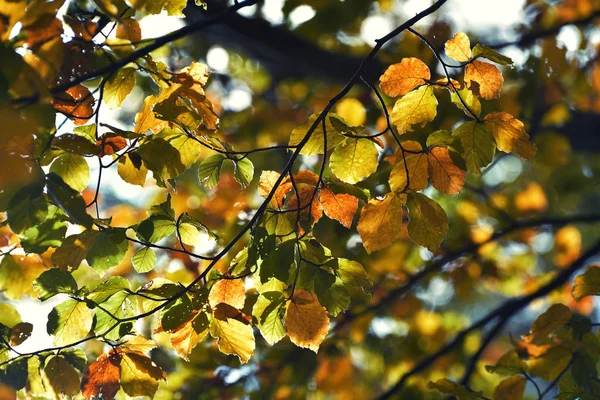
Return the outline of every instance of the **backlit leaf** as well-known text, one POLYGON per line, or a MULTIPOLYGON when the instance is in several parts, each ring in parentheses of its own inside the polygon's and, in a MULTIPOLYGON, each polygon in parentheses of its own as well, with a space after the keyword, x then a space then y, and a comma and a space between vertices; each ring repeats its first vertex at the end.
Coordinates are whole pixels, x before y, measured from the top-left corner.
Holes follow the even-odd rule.
POLYGON ((68 153, 65 153, 57 158, 52 164, 49 171, 55 173, 61 177, 63 181, 73 189, 80 192, 87 187, 90 177, 90 172, 89 167, 84 157, 68 153))
POLYGON ((234 161, 234 178, 240 185, 244 190, 250 184, 253 178, 254 174, 254 167, 252 162, 247 158, 243 158, 234 161))
POLYGON ((44 301, 60 293, 74 294, 77 290, 78 286, 75 280, 71 274, 56 268, 53 268, 44 272, 34 281, 33 285, 39 292, 39 300, 44 301))
POLYGON ((210 324, 210 332, 213 337, 217 339, 218 347, 221 353, 237 355, 242 364, 248 362, 255 348, 255 341, 252 326, 233 318, 217 319, 219 318, 212 318, 210 324))
POLYGON ((440 379, 435 382, 428 382, 428 389, 434 389, 438 391, 447 395, 451 395, 456 396, 460 400, 481 400, 483 393, 479 392, 472 391, 466 387, 459 384, 451 381, 447 379, 440 379))
POLYGON ((223 278, 214 284, 210 292, 208 300, 211 307, 216 307, 218 304, 223 303, 228 304, 235 308, 240 309, 244 308, 245 298, 245 287, 242 279, 231 279, 223 278))
POLYGON ((104 95, 103 99, 110 109, 118 109, 127 96, 133 89, 135 85, 135 81, 136 69, 128 67, 119 69, 116 74, 108 80, 104 88, 104 95))
POLYGON ((427 155, 429 175, 433 186, 440 191, 447 194, 459 194, 463 186, 466 176, 466 172, 457 165, 462 161, 457 154, 444 147, 434 147, 427 155))
POLYGON ((287 307, 285 318, 285 327, 289 336, 291 341, 299 347, 308 348, 316 353, 320 345, 327 335, 329 328, 329 319, 324 308, 311 293, 304 290, 296 290, 287 307))
POLYGON ((447 56, 457 61, 461 62, 465 62, 471 60, 471 52, 470 41, 467 35, 462 32, 458 32, 449 40, 445 44, 445 51, 447 56))
POLYGON ((589 296, 593 296, 600 295, 600 267, 596 266, 590 266, 583 274, 579 275, 575 278, 574 283, 572 289, 572 294, 575 300, 579 301, 583 298, 589 296))
POLYGON ((61 356, 50 356, 46 361, 43 371, 43 382, 48 394, 52 395, 56 398, 61 398, 64 396, 74 396, 79 393, 80 387, 79 373, 69 363, 66 359, 61 356))
POLYGON ((481 112, 481 103, 478 97, 474 95, 472 91, 466 88, 455 91, 451 91, 451 101, 469 117, 473 118, 473 114, 475 117, 479 117, 481 112))
POLYGON ((124 228, 108 228, 97 235, 90 247, 87 253, 86 259, 91 267, 93 267, 100 275, 104 275, 110 268, 117 265, 122 262, 126 255, 129 246, 129 242, 126 237, 124 228))
POLYGON ((219 183, 222 165, 226 157, 221 154, 216 154, 207 158, 199 165, 198 169, 200 181, 209 189, 213 188, 219 183))
POLYGON ((131 260, 134 267, 137 272, 141 273, 145 273, 150 271, 154 268, 156 261, 156 255, 153 249, 149 247, 142 247, 133 255, 131 260))
POLYGON ((120 177, 126 182, 135 185, 144 186, 148 170, 142 162, 141 157, 136 153, 132 152, 119 158, 117 165, 117 170, 120 177))
POLYGON ((158 388, 158 380, 166 380, 166 375, 161 368, 154 364, 150 358, 141 353, 137 352, 124 351, 122 354, 120 381, 121 386, 124 392, 133 397, 138 396, 148 396, 153 397, 158 388))
POLYGON ((411 58, 403 58, 400 63, 394 64, 388 67, 384 74, 380 78, 380 87, 384 93, 391 97, 403 96, 418 86, 422 85, 431 79, 430 71, 426 64, 417 58, 409 57, 411 58))
POLYGON ((480 174, 482 169, 492 162, 496 149, 496 145, 491 135, 484 129, 483 125, 475 121, 469 121, 462 124, 454 130, 452 135, 458 138, 462 146, 462 155, 466 164, 468 173, 480 174))
POLYGON ((366 139, 347 138, 346 142, 337 147, 333 152, 330 158, 330 167, 332 171, 338 178, 347 183, 354 184, 369 176, 377 170, 378 162, 378 152, 374 143, 366 139))
POLYGON ((432 86, 423 86, 410 92, 396 102, 391 115, 391 121, 396 127, 399 134, 413 131, 413 126, 418 125, 423 126, 434 119, 437 113, 437 108, 438 102, 434 94, 432 86))
POLYGON ((285 298, 281 292, 265 292, 258 297, 253 309, 252 314, 256 319, 256 323, 262 336, 271 345, 273 345, 285 337, 286 333, 282 318, 285 310, 285 298))
POLYGON ((571 318, 571 312, 569 308, 562 304, 554 304, 538 317, 531 326, 531 330, 529 335, 523 336, 526 340, 534 344, 539 344, 546 339, 548 335, 567 324, 571 318))
POLYGON ((120 387, 121 363, 121 355, 111 351, 108 355, 104 354, 100 355, 96 361, 90 364, 82 379, 81 390, 84 397, 88 400, 101 398, 106 400, 113 399, 120 387))
POLYGON ((527 382, 526 378, 521 375, 515 375, 515 376, 504 378, 498 385, 494 391, 493 396, 493 400, 518 400, 522 399, 525 391, 525 386, 527 382))
POLYGON ((494 99, 500 97, 500 92, 503 85, 503 79, 502 74, 496 66, 485 62, 475 61, 467 65, 465 69, 465 74, 464 78, 466 86, 475 94, 486 100, 494 99))
POLYGON ((388 247, 392 242, 400 236, 402 229, 403 206, 406 202, 406 195, 390 192, 382 199, 374 198, 370 200, 366 206, 362 209, 357 228, 364 246, 368 253, 388 247))
MULTIPOLYGON (((404 157, 402 157, 402 151, 399 150, 400 159, 395 163, 389 177, 389 184, 392 191, 404 191, 407 189, 420 190, 425 189, 428 185, 428 179, 429 175, 428 170, 427 154, 425 152, 417 154, 408 153, 404 153, 404 157)), ((421 151, 421 148, 418 144, 418 148, 414 146, 411 150, 421 151)))
POLYGON ((352 224, 353 218, 358 208, 358 199, 351 195, 343 193, 336 194, 326 185, 319 193, 319 200, 323 207, 324 212, 329 218, 334 219, 341 223, 345 228, 350 228, 352 224))
POLYGON ((178 355, 187 360, 189 355, 193 349, 208 333, 209 321, 207 314, 203 312, 200 312, 191 316, 187 322, 171 332, 170 343, 176 351, 178 355))
POLYGON ((93 316, 91 311, 85 302, 74 300, 66 300, 53 308, 48 317, 47 332, 54 336, 54 344, 58 346, 68 345, 87 336, 92 326, 93 316))
POLYGON ((485 116, 484 121, 484 128, 491 133, 496 143, 498 149, 505 152, 512 152, 530 161, 534 160, 536 152, 535 145, 529 141, 529 136, 525 131, 523 123, 506 112, 493 112, 485 116))
POLYGON ((436 252, 442 242, 448 231, 448 219, 444 211, 439 204, 423 194, 415 193, 408 196, 407 204, 409 221, 408 226, 408 233, 411 239, 419 245, 427 248, 432 252, 436 252))
POLYGON ((567 366, 570 362, 572 357, 572 351, 565 347, 559 346, 548 349, 549 350, 539 357, 529 361, 529 371, 532 376, 539 377, 550 382, 557 378, 567 366))
POLYGON ((499 53, 495 50, 481 44, 477 44, 472 51, 472 56, 475 60, 475 58, 484 58, 502 65, 512 65, 513 63, 512 59, 499 53))

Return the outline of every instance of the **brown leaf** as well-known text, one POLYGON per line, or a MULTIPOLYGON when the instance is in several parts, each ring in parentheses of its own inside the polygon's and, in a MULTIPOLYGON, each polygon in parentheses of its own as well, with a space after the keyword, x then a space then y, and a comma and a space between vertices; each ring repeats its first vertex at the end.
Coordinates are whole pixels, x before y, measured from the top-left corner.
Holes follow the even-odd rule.
POLYGON ((436 147, 431 149, 427 156, 429 168, 429 173, 433 186, 438 190, 447 194, 459 194, 465 182, 466 172, 457 166, 452 158, 449 149, 442 147, 436 147))
POLYGON ((319 195, 322 206, 325 213, 329 218, 337 220, 344 226, 348 228, 351 227, 353 218, 358 208, 358 199, 352 195, 346 194, 336 194, 327 186, 321 190, 319 195))
POLYGON ((215 283, 212 287, 208 298, 210 306, 214 308, 219 304, 223 303, 228 304, 237 309, 240 309, 244 307, 245 299, 245 287, 242 279, 222 279, 215 283))
POLYGON ((88 89, 82 85, 75 85, 64 92, 55 96, 51 103, 55 109, 65 115, 77 125, 84 125, 94 114, 94 109, 95 99, 88 89))
POLYGON ((127 140, 124 138, 119 136, 115 136, 109 133, 106 133, 101 137, 97 140, 96 144, 99 148, 99 156, 112 155, 121 150, 127 147, 127 140))
POLYGON ((126 18, 121 21, 117 26, 116 33, 116 38, 126 39, 134 43, 139 42, 142 38, 142 34, 140 26, 137 20, 130 18, 126 18))
POLYGON ((390 192, 383 199, 375 198, 371 199, 366 206, 362 209, 357 228, 365 248, 368 253, 388 247, 393 241, 399 237, 402 232, 402 227, 403 207, 406 202, 406 195, 394 192, 390 192))
POLYGON ((466 66, 464 79, 466 86, 474 93, 484 99, 490 100, 500 97, 500 93, 503 83, 503 79, 502 74, 497 67, 489 63, 477 61, 474 61, 466 66))
POLYGON ((419 58, 403 58, 400 63, 391 65, 380 78, 380 86, 384 93, 391 97, 395 97, 404 95, 412 90, 416 87, 425 83, 431 78, 430 71, 428 67, 419 58))
POLYGON ((325 309, 310 292, 303 290, 296 290, 288 305, 285 317, 285 326, 291 341, 299 347, 308 348, 316 353, 320 345, 327 335, 329 328, 329 319, 325 309))
POLYGON ((82 20, 76 19, 68 15, 64 15, 64 21, 70 26, 74 33, 76 37, 85 41, 91 41, 96 34, 99 25, 91 20, 82 20))
POLYGON ((298 193, 292 193, 288 202, 288 210, 295 215, 299 209, 300 214, 305 216, 309 214, 312 217, 311 226, 314 226, 321 218, 323 214, 323 207, 318 198, 318 193, 315 195, 316 187, 312 186, 305 186, 299 189, 298 193), (298 206, 298 198, 300 201, 300 206, 298 206))
POLYGON ((120 354, 111 351, 109 354, 102 354, 95 362, 91 363, 82 379, 82 384, 81 388, 83 396, 88 400, 92 398, 97 399, 101 396, 103 400, 109 400, 114 398, 119 389, 120 385, 121 362, 122 358, 120 354))
POLYGON ((62 22, 53 15, 49 14, 46 14, 36 21, 36 23, 23 29, 26 33, 26 42, 29 48, 34 48, 51 39, 60 36, 63 32, 63 27, 62 22))

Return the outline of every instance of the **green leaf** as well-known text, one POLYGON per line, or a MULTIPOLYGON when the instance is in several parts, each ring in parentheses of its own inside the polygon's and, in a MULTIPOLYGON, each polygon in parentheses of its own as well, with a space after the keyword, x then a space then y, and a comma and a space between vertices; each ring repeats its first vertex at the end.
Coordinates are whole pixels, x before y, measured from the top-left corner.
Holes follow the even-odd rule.
POLYGON ((545 380, 550 382, 557 378, 567 366, 570 362, 572 357, 572 351, 565 347, 560 346, 551 348, 539 357, 529 361, 529 369, 531 376, 540 377, 545 380))
POLYGON ((158 388, 158 380, 165 380, 166 376, 162 369, 152 362, 150 358, 140 353, 134 352, 124 352, 121 364, 121 368, 120 383, 124 392, 131 397, 142 396, 148 396, 152 399, 158 388))
MULTIPOLYGON (((324 146, 324 135, 322 121, 315 128, 310 137, 299 153, 306 156, 323 154, 324 146)), ((310 128, 316 120, 318 116, 317 114, 312 114, 307 123, 294 129, 290 137, 289 146, 297 146, 304 138, 310 128)), ((341 135, 343 132, 333 126, 329 117, 326 121, 327 143, 327 150, 334 148, 344 140, 344 136, 341 135)), ((330 118, 333 114, 329 114, 330 118)))
POLYGON ((285 298, 281 292, 272 291, 263 293, 258 298, 253 308, 252 315, 256 318, 256 323, 263 338, 271 345, 273 345, 285 337, 286 331, 282 320, 285 308, 285 298))
POLYGON ((476 121, 470 121, 462 124, 454 130, 453 135, 459 139, 462 146, 462 150, 461 154, 466 162, 467 171, 476 174, 481 174, 481 170, 492 162, 496 149, 496 145, 490 133, 485 130, 483 126, 476 121))
POLYGON ((90 179, 90 169, 84 157, 70 153, 66 153, 59 156, 52 164, 50 168, 50 172, 54 173, 61 177, 63 181, 73 189, 79 192, 83 191, 87 186, 90 179))
POLYGON ((195 141, 178 130, 172 129, 163 129, 160 133, 150 136, 148 140, 138 148, 138 152, 147 168, 152 171, 156 177, 164 181, 176 178, 180 175, 195 162, 200 152, 200 144, 195 141))
POLYGON ((57 346, 69 345, 74 342, 86 337, 92 327, 93 317, 91 311, 85 302, 74 300, 67 300, 53 308, 52 312, 48 315, 47 330, 48 334, 54 335, 54 344, 57 346))
POLYGON ((408 233, 411 239, 417 244, 425 247, 434 252, 438 249, 448 231, 448 219, 444 211, 437 202, 420 193, 409 193, 407 204, 409 217, 408 229, 408 233))
POLYGON ((6 369, 0 371, 0 383, 8 386, 16 390, 19 390, 26 386, 28 375, 28 367, 27 358, 21 358, 10 363, 6 369))
POLYGON ((126 97, 133 89, 135 85, 135 81, 136 69, 128 67, 119 69, 117 73, 113 75, 111 79, 107 81, 104 87, 104 92, 103 101, 107 104, 110 109, 115 109, 119 108, 126 97))
POLYGON ((495 365, 486 365, 485 367, 486 371, 491 373, 498 374, 505 376, 509 376, 522 373, 528 371, 528 367, 525 361, 521 360, 516 350, 510 350, 502 356, 500 358, 495 365))
MULTIPOLYGON (((53 147, 75 155, 84 156, 93 156, 98 154, 99 151, 93 135, 91 138, 86 135, 71 134, 67 133, 59 136, 55 136, 51 143, 53 147)), ((78 128, 84 128, 83 126, 78 128)))
POLYGON ((176 229, 176 225, 175 221, 168 217, 162 216, 151 216, 151 217, 141 222, 136 229, 137 236, 142 240, 149 243, 155 243, 171 235, 176 229))
POLYGON ((260 279, 262 283, 267 283, 270 279, 275 278, 280 281, 287 282, 290 276, 290 268, 294 260, 295 240, 290 240, 277 245, 274 249, 269 245, 262 246, 261 251, 264 256, 259 272, 260 279))
POLYGON ((200 182, 206 187, 210 189, 214 188, 219 183, 221 170, 223 162, 227 158, 222 154, 217 154, 207 158, 200 163, 198 170, 200 182))
POLYGON ((341 279, 330 273, 322 269, 319 269, 314 284, 315 293, 321 305, 324 306, 329 313, 334 316, 346 310, 350 303, 350 296, 341 279))
POLYGON ((440 379, 435 382, 429 382, 428 387, 430 389, 434 389, 438 391, 447 395, 451 395, 456 396, 460 400, 481 400, 484 392, 478 392, 472 391, 466 387, 459 384, 451 381, 447 379, 440 379))
POLYGON ((238 160, 234 160, 234 178, 241 186, 243 190, 248 187, 252 180, 254 175, 254 167, 252 162, 246 157, 238 160))
POLYGON ((74 223, 81 225, 89 229, 93 224, 93 219, 86 211, 86 204, 80 194, 65 183, 60 176, 54 173, 49 173, 46 177, 47 188, 49 196, 57 206, 64 210, 74 223))
POLYGON ((367 294, 371 293, 372 284, 368 277, 367 273, 362 265, 358 262, 342 258, 338 258, 337 261, 337 266, 335 270, 337 274, 345 285, 362 290, 367 294))
POLYGON ((84 138, 95 146, 96 143, 97 127, 95 123, 94 124, 90 124, 88 125, 75 127, 73 130, 74 134, 84 138))
POLYGON ((26 229, 41 223, 46 219, 48 212, 48 204, 45 196, 36 196, 32 197, 29 195, 22 196, 18 194, 11 202, 7 210, 7 219, 12 231, 16 233, 21 233, 26 229))
POLYGON ((101 303, 103 309, 96 308, 96 322, 94 330, 96 334, 104 335, 105 338, 111 340, 119 340, 133 329, 133 321, 118 323, 112 316, 123 319, 133 317, 136 313, 135 305, 137 302, 135 296, 131 295, 124 291, 119 291, 110 296, 107 300, 101 303))
POLYGON ((129 281, 125 278, 118 276, 113 276, 106 281, 97 286, 93 291, 88 294, 87 298, 97 303, 101 303, 105 302, 108 298, 124 289, 130 289, 130 285, 129 281))
POLYGON ((171 219, 174 219, 175 212, 174 211, 171 204, 171 194, 169 193, 165 201, 159 204, 154 205, 150 207, 147 211, 148 216, 162 216, 167 217, 171 219))
POLYGON ((97 236, 101 232, 93 230, 86 230, 79 234, 69 236, 65 239, 57 250, 51 256, 52 263, 64 269, 70 268, 77 269, 86 257, 89 250, 97 236))
POLYGON ((71 274, 56 268, 53 268, 42 273, 33 283, 35 289, 39 291, 39 300, 44 301, 60 293, 74 294, 77 291, 78 287, 77 283, 71 274))
POLYGON ((534 344, 541 344, 547 337, 547 336, 570 322, 572 314, 569 308, 562 304, 555 304, 551 306, 534 321, 531 327, 530 335, 524 336, 525 339, 534 344))
POLYGON ((477 117, 479 117, 481 113, 481 104, 479 99, 472 91, 467 88, 464 88, 459 90, 451 92, 451 102, 457 106, 461 110, 470 118, 474 118, 473 114, 477 117))
POLYGON ((189 318, 193 310, 192 302, 186 294, 184 294, 176 300, 168 304, 161 312, 161 326, 165 331, 169 332, 183 325, 189 318))
POLYGON ((126 255, 129 245, 124 228, 108 228, 98 234, 88 250, 86 258, 90 266, 96 270, 101 275, 105 274, 110 268, 117 265, 122 262, 126 255))
POLYGON ((512 65, 513 63, 512 59, 508 57, 501 54, 495 50, 481 44, 477 44, 472 50, 472 59, 481 58, 485 58, 496 63, 503 65, 512 65))
POLYGON ((156 256, 152 248, 148 247, 141 247, 132 257, 132 263, 135 269, 139 273, 145 273, 150 271, 154 268, 156 261, 156 256))
POLYGON ((378 152, 374 143, 367 139, 348 138, 345 143, 335 148, 330 159, 330 167, 332 171, 338 178, 347 183, 354 184, 369 176, 377 170, 378 162, 378 152))
POLYGON ((49 205, 48 212, 44 221, 39 224, 26 229, 21 236, 21 245, 26 253, 36 253, 40 254, 46 251, 50 247, 59 247, 63 242, 67 229, 67 217, 61 209, 53 205, 49 205))

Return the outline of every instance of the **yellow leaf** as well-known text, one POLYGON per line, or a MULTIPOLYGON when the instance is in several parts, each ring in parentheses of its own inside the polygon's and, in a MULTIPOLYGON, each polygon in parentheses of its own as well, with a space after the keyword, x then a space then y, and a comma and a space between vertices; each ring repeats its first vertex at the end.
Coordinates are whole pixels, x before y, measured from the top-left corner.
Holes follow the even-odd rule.
POLYGON ((445 49, 447 56, 457 61, 461 62, 465 62, 471 60, 471 52, 470 41, 467 35, 463 32, 459 32, 454 35, 452 39, 448 40, 445 45, 445 49))
POLYGON ((531 326, 530 334, 523 337, 529 342, 535 344, 539 344, 546 339, 548 335, 567 324, 571 318, 571 312, 569 308, 562 304, 554 304, 538 317, 531 326))
POLYGON ((173 347, 176 351, 178 355, 187 360, 189 355, 195 346, 207 335, 209 323, 206 313, 202 312, 194 315, 184 324, 172 331, 170 342, 173 347))
MULTIPOLYGON (((420 190, 425 189, 428 185, 428 168, 427 155, 425 152, 417 154, 405 153, 405 157, 402 157, 402 151, 399 149, 400 158, 393 167, 389 177, 389 184, 392 191, 403 191, 408 188, 415 190, 420 190)), ((416 151, 422 151, 421 146, 417 144, 417 147, 412 146, 411 150, 416 151)))
POLYGON ((406 195, 394 192, 390 192, 383 199, 375 198, 369 200, 368 204, 362 209, 357 228, 365 248, 368 253, 388 247, 393 241, 399 237, 402 231, 402 226, 403 206, 406 202, 406 195))
POLYGON ((497 67, 489 63, 478 61, 473 61, 472 63, 468 64, 465 70, 464 80, 467 87, 477 95, 484 99, 489 100, 500 97, 500 93, 503 83, 503 79, 502 74, 497 67))
POLYGON ((288 335, 293 343, 300 347, 307 348, 317 353, 320 345, 327 335, 329 328, 329 319, 325 309, 310 292, 303 290, 296 290, 287 307, 285 318, 285 325, 288 335))
POLYGON ((122 68, 107 82, 104 88, 104 92, 103 99, 110 109, 118 109, 127 96, 133 89, 135 85, 135 80, 136 68, 122 68))
POLYGON ((433 186, 438 190, 447 194, 459 194, 463 186, 466 176, 466 172, 456 165, 457 160, 456 158, 457 154, 452 152, 446 148, 442 147, 434 147, 427 155, 429 170, 429 174, 433 186))
POLYGON ((451 101, 469 117, 473 118, 473 114, 477 117, 479 117, 481 110, 481 103, 479 99, 471 90, 466 88, 456 91, 451 91, 451 101))
POLYGON ((140 156, 136 153, 132 152, 120 157, 117 164, 117 171, 120 177, 126 182, 135 185, 144 186, 148 170, 144 165, 140 156))
POLYGON ((380 87, 385 94, 392 97, 402 96, 408 93, 418 86, 427 82, 431 77, 429 68, 419 58, 403 58, 400 63, 394 64, 388 67, 384 74, 380 78, 380 87))
POLYGON ((223 303, 228 304, 235 308, 240 309, 244 308, 245 298, 245 287, 242 279, 229 279, 223 278, 214 284, 211 289, 208 300, 211 307, 216 307, 218 304, 223 303))
POLYGON ((67 360, 61 356, 50 356, 47 360, 43 370, 43 383, 47 393, 52 395, 56 398, 62 398, 65 396, 74 396, 79 393, 80 387, 79 374, 72 365, 71 366, 67 360))
POLYGON ((148 396, 153 397, 158 387, 158 380, 166 380, 166 374, 162 369, 152 362, 150 358, 139 352, 134 352, 126 351, 122 353, 120 383, 124 392, 133 397, 138 396, 148 396))
POLYGON ((448 231, 448 219, 444 211, 439 204, 421 193, 414 193, 409 196, 407 203, 409 220, 408 227, 408 233, 411 239, 419 245, 428 248, 431 252, 435 252, 439 247, 448 231))
POLYGON ((70 345, 72 343, 86 337, 92 327, 93 319, 93 315, 85 302, 74 300, 67 300, 55 307, 48 316, 47 331, 54 336, 54 344, 58 346, 70 345))
POLYGON ((508 377, 502 380, 495 389, 493 395, 493 400, 518 400, 522 399, 525 390, 525 386, 527 381, 525 377, 521 375, 516 375, 514 376, 508 377))
POLYGON ((421 86, 421 87, 407 94, 395 103, 391 116, 392 123, 397 127, 399 133, 402 134, 413 130, 413 125, 419 125, 423 126, 434 119, 436 115, 438 102, 434 94, 432 86, 421 86))
POLYGON ((338 178, 347 183, 354 184, 369 176, 377 170, 378 162, 378 152, 374 143, 367 139, 348 138, 346 142, 337 147, 333 152, 330 158, 330 167, 332 171, 338 178))
POLYGON ((217 339, 219 350, 225 354, 233 354, 237 356, 243 364, 248 362, 255 348, 255 340, 252 326, 236 319, 230 318, 220 319, 213 317, 210 323, 210 332, 213 337, 217 339))
POLYGON ((133 351, 143 352, 147 352, 158 346, 153 340, 146 338, 140 335, 136 335, 131 337, 127 337, 127 338, 124 344, 127 348, 133 351))
POLYGON ((451 381, 447 379, 440 379, 435 382, 428 382, 428 389, 434 389, 442 393, 456 396, 460 400, 480 400, 482 396, 482 392, 475 392, 457 383, 451 381))
POLYGON ((364 106, 358 99, 354 98, 350 98, 346 97, 336 104, 336 113, 345 120, 352 126, 356 126, 364 124, 366 120, 366 110, 364 106))
POLYGON ((576 301, 580 301, 583 297, 600 295, 600 267, 594 265, 589 267, 583 274, 579 275, 575 278, 574 283, 572 290, 572 295, 576 301))
POLYGON ((0 262, 0 290, 5 297, 11 300, 17 300, 26 295, 34 295, 34 291, 33 282, 40 274, 46 270, 46 267, 39 256, 35 255, 26 256, 4 255, 0 262))
POLYGON ((462 146, 462 155, 466 163, 467 171, 476 174, 481 174, 481 168, 485 167, 491 163, 495 154, 496 146, 490 133, 485 130, 482 124, 475 121, 468 121, 456 128, 452 134, 453 136, 458 137, 462 146))
POLYGON ((536 151, 535 145, 529 141, 529 136, 526 132, 522 122, 506 112, 493 112, 485 116, 484 121, 484 126, 487 131, 491 133, 496 143, 498 149, 505 152, 512 152, 528 160, 533 161, 535 157, 536 151))
POLYGON ((353 218, 358 208, 358 199, 351 195, 342 193, 338 194, 334 193, 327 185, 319 192, 319 199, 325 213, 330 218, 338 221, 347 228, 350 228, 352 224, 353 218))
MULTIPOLYGON (((309 139, 303 147, 300 154, 308 156, 313 155, 323 154, 324 151, 325 141, 322 121, 315 128, 309 139)), ((317 114, 312 114, 307 123, 296 128, 292 132, 289 143, 290 146, 296 146, 303 140, 310 128, 316 120, 318 116, 317 114)), ((326 118, 327 144, 327 150, 334 148, 344 140, 344 136, 342 136, 340 131, 335 128, 331 122, 330 118, 326 118)))
POLYGON ((187 4, 187 0, 145 0, 145 8, 148 13, 153 14, 159 14, 163 10, 167 11, 168 15, 182 18, 184 17, 183 10, 187 4))
POLYGON ((50 172, 55 173, 61 177, 65 183, 75 190, 79 192, 83 191, 87 186, 90 179, 90 171, 89 166, 84 157, 66 152, 55 159, 50 168, 50 172))
POLYGON ((560 375, 570 362, 572 357, 572 351, 566 347, 559 346, 557 347, 551 348, 539 357, 529 361, 529 371, 532 376, 540 377, 546 381, 550 382, 557 378, 560 375))

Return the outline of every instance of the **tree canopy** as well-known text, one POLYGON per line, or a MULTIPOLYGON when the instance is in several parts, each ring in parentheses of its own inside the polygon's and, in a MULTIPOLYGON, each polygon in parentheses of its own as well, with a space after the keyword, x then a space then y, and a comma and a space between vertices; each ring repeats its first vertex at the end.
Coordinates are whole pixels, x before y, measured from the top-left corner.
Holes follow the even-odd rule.
POLYGON ((144 396, 156 399, 270 398, 279 399, 545 399, 597 399, 600 395, 600 313, 596 307, 600 293, 600 216, 597 205, 600 200, 600 101, 600 4, 597 0, 525 1, 521 21, 503 25, 505 32, 456 26, 454 1, 347 0, 223 1, 92 0, 86 1, 0 0, 0 397, 30 399, 121 399, 144 396), (391 26, 373 41, 372 32, 391 26))

